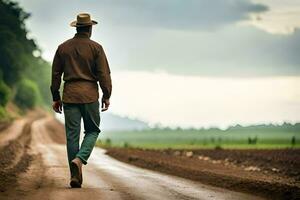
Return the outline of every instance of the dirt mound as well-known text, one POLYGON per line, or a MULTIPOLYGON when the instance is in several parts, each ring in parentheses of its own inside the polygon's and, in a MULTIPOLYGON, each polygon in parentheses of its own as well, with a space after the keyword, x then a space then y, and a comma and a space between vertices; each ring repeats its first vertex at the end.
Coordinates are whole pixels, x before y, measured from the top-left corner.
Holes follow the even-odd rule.
POLYGON ((6 129, 1 131, 0 152, 0 192, 4 192, 10 188, 14 187, 17 181, 17 178, 19 174, 26 171, 31 162, 35 157, 29 153, 30 149, 31 135, 31 125, 33 121, 43 116, 45 114, 41 112, 29 112, 25 118, 18 120, 14 122, 6 129))
POLYGON ((0 121, 0 135, 2 131, 8 128, 11 124, 11 122, 9 121, 0 121))
POLYGON ((239 166, 246 166, 244 167, 254 166, 261 171, 269 173, 278 175, 279 174, 284 175, 288 177, 293 178, 297 181, 300 181, 300 149, 287 149, 265 150, 256 150, 253 149, 249 150, 221 150, 217 151, 213 150, 198 150, 194 151, 194 155, 201 155, 209 157, 212 159, 217 160, 227 159, 229 162, 239 166))
POLYGON ((0 184, 0 188, 1 192, 3 192, 13 184, 16 182, 17 174, 21 173, 21 172, 25 171, 29 164, 32 159, 30 155, 28 154, 27 153, 29 147, 28 146, 29 143, 31 138, 30 133, 30 124, 31 123, 27 122, 23 129, 23 133, 15 140, 10 141, 7 145, 1 147, 0 152, 0 177, 1 175, 0 184))
POLYGON ((46 124, 45 122, 45 126, 47 130, 48 134, 53 141, 54 142, 60 144, 66 144, 66 138, 64 125, 56 119, 54 118, 49 118, 49 121, 48 119, 46 124))
POLYGON ((209 150, 149 150, 137 149, 109 148, 107 154, 122 161, 142 167, 159 171, 170 174, 187 178, 216 186, 244 192, 254 193, 272 199, 298 199, 300 196, 300 185, 298 177, 293 174, 298 172, 299 168, 297 168, 299 160, 299 150, 209 150), (292 173, 288 172, 289 169, 292 173))

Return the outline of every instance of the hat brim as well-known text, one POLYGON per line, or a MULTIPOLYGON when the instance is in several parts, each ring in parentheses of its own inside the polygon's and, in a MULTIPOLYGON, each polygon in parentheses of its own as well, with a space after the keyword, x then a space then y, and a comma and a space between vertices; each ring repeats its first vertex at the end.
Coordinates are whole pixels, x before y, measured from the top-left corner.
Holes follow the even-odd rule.
POLYGON ((91 22, 83 24, 78 24, 76 20, 74 22, 73 20, 70 24, 70 26, 75 27, 81 27, 94 25, 98 24, 98 22, 93 20, 91 20, 91 22))

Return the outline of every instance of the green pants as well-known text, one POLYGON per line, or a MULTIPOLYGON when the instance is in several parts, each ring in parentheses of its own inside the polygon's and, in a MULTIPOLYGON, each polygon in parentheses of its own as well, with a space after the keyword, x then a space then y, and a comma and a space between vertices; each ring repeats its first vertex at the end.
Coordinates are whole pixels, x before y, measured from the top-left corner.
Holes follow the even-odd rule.
POLYGON ((67 143, 67 150, 69 165, 73 159, 77 157, 80 158, 83 164, 87 164, 87 161, 95 145, 97 139, 100 132, 99 126, 100 122, 99 103, 97 100, 96 102, 83 104, 63 103, 63 107, 65 118, 65 124, 67 143), (79 148, 79 144, 81 125, 81 118, 83 119, 84 127, 84 138, 79 148))

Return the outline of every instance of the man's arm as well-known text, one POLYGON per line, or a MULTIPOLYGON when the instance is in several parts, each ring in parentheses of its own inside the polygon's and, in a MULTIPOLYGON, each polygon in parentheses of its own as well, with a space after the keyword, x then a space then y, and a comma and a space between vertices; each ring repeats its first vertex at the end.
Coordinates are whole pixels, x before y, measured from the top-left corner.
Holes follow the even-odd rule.
POLYGON ((51 87, 50 87, 52 95, 53 100, 53 104, 52 106, 55 112, 61 113, 62 109, 62 105, 61 100, 59 89, 60 89, 61 82, 61 78, 63 71, 62 61, 60 55, 59 56, 59 51, 58 48, 55 54, 52 66, 52 74, 51 87))
POLYGON ((96 67, 97 77, 99 81, 100 87, 103 93, 102 102, 102 111, 104 111, 108 109, 109 105, 110 104, 109 99, 111 95, 112 89, 112 85, 110 73, 111 73, 110 70, 108 62, 104 51, 102 47, 98 49, 96 60, 96 67))

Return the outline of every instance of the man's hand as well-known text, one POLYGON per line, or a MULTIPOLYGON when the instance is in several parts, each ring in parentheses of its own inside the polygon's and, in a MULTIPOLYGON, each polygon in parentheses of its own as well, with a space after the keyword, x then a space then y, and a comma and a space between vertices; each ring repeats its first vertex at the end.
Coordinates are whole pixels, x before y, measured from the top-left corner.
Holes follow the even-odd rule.
POLYGON ((54 101, 52 105, 53 110, 57 113, 60 113, 61 115, 62 111, 62 103, 59 99, 58 101, 54 101))
POLYGON ((110 104, 110 100, 108 99, 103 99, 102 97, 102 102, 101 109, 102 107, 101 111, 103 112, 107 110, 108 110, 110 104))

